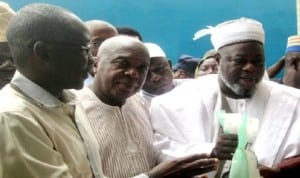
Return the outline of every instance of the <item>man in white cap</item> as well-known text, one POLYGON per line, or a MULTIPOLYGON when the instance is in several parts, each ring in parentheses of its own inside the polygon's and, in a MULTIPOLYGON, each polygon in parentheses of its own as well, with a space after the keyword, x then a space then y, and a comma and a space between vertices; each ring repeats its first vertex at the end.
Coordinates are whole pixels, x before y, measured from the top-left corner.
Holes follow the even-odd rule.
POLYGON ((6 37, 6 31, 8 23, 12 16, 16 15, 15 14, 14 10, 10 8, 8 4, 4 2, 0 2, 0 90, 5 85, 10 82, 16 69, 15 65, 14 65, 12 56, 9 48, 8 45, 6 37))
POLYGON ((264 73, 265 66, 264 47, 264 31, 261 23, 252 19, 244 18, 235 20, 227 21, 209 29, 202 30, 196 33, 196 38, 203 36, 201 35, 211 34, 211 40, 214 47, 217 51, 216 56, 220 63, 219 70, 219 74, 214 74, 201 77, 177 87, 167 94, 157 97, 153 99, 150 108, 152 123, 155 132, 163 137, 160 141, 160 147, 162 148, 161 159, 165 159, 170 156, 179 156, 188 153, 210 153, 212 157, 216 157, 222 160, 231 160, 237 145, 237 135, 233 134, 225 135, 220 131, 216 115, 221 110, 234 113, 242 113, 249 117, 258 118, 260 123, 258 134, 251 148, 257 156, 259 164, 264 166, 261 170, 262 175, 271 174, 280 174, 285 172, 286 170, 275 167, 282 161, 296 155, 300 154, 300 91, 266 80, 262 80, 264 73))
POLYGON ((153 134, 149 116, 148 109, 141 105, 139 95, 135 95, 139 90, 145 80, 150 60, 148 52, 143 43, 134 38, 122 35, 119 35, 105 40, 98 50, 98 55, 97 69, 94 82, 90 87, 79 91, 78 94, 81 100, 83 106, 87 113, 88 119, 97 138, 100 147, 99 150, 103 167, 104 174, 111 178, 126 178, 136 176, 140 178, 155 177, 184 177, 185 174, 177 175, 180 173, 189 173, 190 175, 207 171, 208 169, 212 170, 215 164, 214 159, 201 159, 208 158, 204 155, 195 155, 173 161, 167 162, 157 165, 157 161, 153 143, 153 134), (194 172, 190 170, 194 169, 194 172))
POLYGON ((166 55, 162 48, 158 45, 158 44, 150 42, 146 42, 148 43, 144 43, 144 44, 148 50, 150 57, 150 64, 146 79, 141 91, 140 92, 142 96, 146 99, 146 103, 148 107, 149 106, 152 98, 170 91, 174 88, 179 85, 185 81, 189 80, 187 79, 173 79, 171 64, 170 60, 168 60, 166 55))
POLYGON ((166 54, 165 53, 160 46, 154 43, 146 42, 148 43, 144 43, 144 44, 148 50, 150 57, 150 64, 146 79, 141 91, 141 95, 150 103, 151 99, 155 96, 160 95, 169 91, 173 89, 175 86, 173 82, 172 70, 171 68, 170 61, 166 58, 166 54))

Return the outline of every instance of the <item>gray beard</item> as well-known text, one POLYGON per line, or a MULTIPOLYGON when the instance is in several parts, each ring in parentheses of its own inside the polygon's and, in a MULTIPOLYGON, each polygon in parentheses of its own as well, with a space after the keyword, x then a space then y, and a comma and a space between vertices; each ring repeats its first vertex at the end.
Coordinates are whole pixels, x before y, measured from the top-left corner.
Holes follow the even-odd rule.
POLYGON ((222 70, 221 72, 220 70, 219 75, 220 78, 227 87, 232 90, 232 92, 241 97, 242 98, 248 98, 252 96, 256 88, 257 87, 253 87, 251 90, 247 90, 243 88, 238 84, 237 83, 231 84, 229 82, 224 76, 222 70))

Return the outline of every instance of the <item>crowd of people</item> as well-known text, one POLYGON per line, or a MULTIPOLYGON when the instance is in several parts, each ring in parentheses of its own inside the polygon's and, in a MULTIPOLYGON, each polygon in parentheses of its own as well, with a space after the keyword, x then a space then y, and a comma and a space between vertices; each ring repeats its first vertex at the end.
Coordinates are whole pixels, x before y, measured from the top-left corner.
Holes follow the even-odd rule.
POLYGON ((195 177, 224 178, 229 176, 233 157, 238 145, 240 135, 236 133, 226 133, 221 127, 217 117, 219 112, 239 113, 249 118, 255 118, 260 122, 255 138, 247 143, 247 149, 252 150, 257 160, 257 168, 261 177, 270 178, 297 177, 300 173, 300 90, 299 62, 300 58, 300 36, 289 37, 286 53, 278 62, 268 69, 265 68, 265 56, 264 52, 265 32, 263 26, 258 20, 243 18, 226 21, 208 29, 197 31, 194 39, 210 34, 213 48, 205 53, 201 59, 185 54, 180 56, 177 63, 173 65, 164 50, 156 43, 143 41, 142 35, 132 27, 115 27, 110 23, 97 18, 84 22, 74 13, 62 7, 43 3, 35 3, 27 5, 15 12, 5 2, 0 2, 0 60, 0 178, 59 178, 63 177, 86 178, 190 178, 195 177), (280 81, 271 79, 283 68, 285 74, 280 81))

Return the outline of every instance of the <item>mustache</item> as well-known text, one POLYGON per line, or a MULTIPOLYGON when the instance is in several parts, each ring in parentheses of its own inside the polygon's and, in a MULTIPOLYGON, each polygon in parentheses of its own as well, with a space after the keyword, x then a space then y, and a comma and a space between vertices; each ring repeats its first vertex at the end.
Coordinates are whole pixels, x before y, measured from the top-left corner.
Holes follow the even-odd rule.
POLYGON ((140 84, 134 80, 130 79, 122 79, 124 80, 119 80, 118 83, 122 84, 128 87, 136 88, 140 88, 141 86, 141 84, 140 84))

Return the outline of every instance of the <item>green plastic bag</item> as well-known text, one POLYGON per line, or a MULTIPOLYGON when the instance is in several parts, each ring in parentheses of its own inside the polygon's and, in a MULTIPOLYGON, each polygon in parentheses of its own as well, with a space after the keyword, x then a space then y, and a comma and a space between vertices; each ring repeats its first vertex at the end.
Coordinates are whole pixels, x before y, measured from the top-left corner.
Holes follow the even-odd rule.
POLYGON ((238 146, 233 156, 229 174, 229 178, 260 178, 257 159, 255 153, 247 149, 248 144, 254 140, 257 134, 258 130, 258 119, 250 118, 249 120, 245 115, 238 113, 226 113, 223 111, 218 114, 218 118, 219 122, 223 128, 225 134, 228 133, 234 134, 238 134, 238 146))

